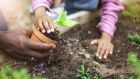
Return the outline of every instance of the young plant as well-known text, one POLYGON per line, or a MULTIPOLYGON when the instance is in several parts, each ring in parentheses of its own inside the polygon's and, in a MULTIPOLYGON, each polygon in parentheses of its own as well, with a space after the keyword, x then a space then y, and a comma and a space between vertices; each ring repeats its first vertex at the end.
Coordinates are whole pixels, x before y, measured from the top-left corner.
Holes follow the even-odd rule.
POLYGON ((23 68, 18 70, 10 67, 11 66, 3 66, 0 71, 0 79, 45 79, 47 78, 36 77, 32 77, 28 72, 28 70, 23 68))
POLYGON ((77 22, 72 20, 68 20, 67 17, 67 11, 62 10, 57 19, 55 20, 56 26, 61 27, 61 26, 70 27, 74 26, 79 23, 77 22))
MULTIPOLYGON (((62 27, 62 26, 66 27, 70 27, 74 26, 78 24, 78 22, 72 20, 68 20, 67 17, 67 11, 62 10, 58 17, 54 22, 57 28, 58 27, 62 27)), ((59 31, 55 29, 55 31, 48 34, 49 33, 44 33, 44 35, 45 35, 51 39, 54 40, 58 40, 58 37, 59 31)))
POLYGON ((84 67, 84 65, 81 65, 80 69, 77 69, 77 71, 76 78, 81 79, 92 79, 91 76, 88 71, 89 71, 89 69, 84 67))
POLYGON ((128 39, 135 44, 135 45, 140 46, 140 35, 139 35, 135 33, 136 34, 128 34, 128 39))
POLYGON ((134 52, 130 52, 128 55, 128 61, 132 67, 134 71, 134 73, 135 75, 130 77, 129 79, 140 79, 140 61, 137 56, 134 52))

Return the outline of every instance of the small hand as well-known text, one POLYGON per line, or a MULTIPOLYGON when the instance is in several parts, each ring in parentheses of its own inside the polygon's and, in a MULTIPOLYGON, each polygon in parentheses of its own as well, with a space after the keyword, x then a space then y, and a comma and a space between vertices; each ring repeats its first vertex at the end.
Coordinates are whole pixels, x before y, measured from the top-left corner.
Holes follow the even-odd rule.
POLYGON ((21 59, 27 59, 31 57, 36 57, 36 58, 40 57, 44 57, 48 56, 49 52, 52 51, 53 48, 55 48, 55 45, 51 45, 37 42, 35 42, 31 40, 30 39, 30 38, 32 31, 28 31, 28 30, 23 29, 21 30, 16 30, 8 32, 7 31, 5 35, 6 37, 7 38, 3 40, 6 40, 2 42, 2 47, 3 45, 2 50, 3 50, 8 54, 21 59))
POLYGON ((99 57, 99 59, 105 58, 105 60, 108 56, 108 55, 113 53, 113 49, 114 47, 112 43, 111 42, 111 36, 104 32, 103 31, 102 36, 100 39, 94 40, 90 43, 93 44, 98 43, 98 48, 96 54, 97 57, 99 57))
POLYGON ((37 28, 41 30, 42 33, 46 33, 45 32, 49 33, 54 31, 54 24, 52 18, 46 14, 46 9, 42 7, 40 7, 36 9, 35 12, 35 22, 34 23, 37 28))

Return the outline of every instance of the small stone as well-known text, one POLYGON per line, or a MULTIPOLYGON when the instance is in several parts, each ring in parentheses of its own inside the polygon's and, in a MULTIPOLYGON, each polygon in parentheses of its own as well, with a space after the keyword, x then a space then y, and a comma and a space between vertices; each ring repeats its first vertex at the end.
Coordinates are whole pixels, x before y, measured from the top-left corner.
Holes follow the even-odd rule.
POLYGON ((34 60, 34 57, 31 57, 31 60, 34 60))
POLYGON ((87 58, 90 58, 90 54, 85 54, 86 59, 87 58))
POLYGON ((118 54, 120 51, 121 50, 117 50, 118 54))
POLYGON ((70 52, 71 56, 73 53, 74 52, 70 52))
POLYGON ((138 50, 139 50, 139 47, 135 48, 138 50))
POLYGON ((88 31, 88 34, 91 34, 91 31, 88 31))
POLYGON ((84 52, 78 52, 79 55, 84 55, 84 52))
POLYGON ((68 46, 72 46, 72 44, 67 44, 68 46))
POLYGON ((123 46, 125 46, 124 42, 122 45, 123 46))
POLYGON ((43 73, 45 73, 44 69, 42 72, 43 73))

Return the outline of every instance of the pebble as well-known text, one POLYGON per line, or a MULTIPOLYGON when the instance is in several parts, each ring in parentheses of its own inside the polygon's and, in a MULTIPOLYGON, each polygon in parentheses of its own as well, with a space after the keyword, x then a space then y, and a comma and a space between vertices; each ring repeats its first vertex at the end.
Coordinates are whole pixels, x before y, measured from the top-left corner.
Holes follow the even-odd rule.
POLYGON ((120 51, 121 50, 117 50, 118 54, 120 51))
POLYGON ((66 45, 71 46, 73 45, 70 43, 66 45))
POLYGON ((87 58, 90 58, 90 54, 85 54, 86 59, 87 58))
POLYGON ((88 31, 88 34, 91 34, 91 31, 88 31))
POLYGON ((124 42, 122 45, 123 46, 125 46, 124 42))
POLYGON ((71 56, 73 53, 74 52, 70 52, 71 56))
POLYGON ((140 48, 138 47, 135 49, 139 50, 140 48))

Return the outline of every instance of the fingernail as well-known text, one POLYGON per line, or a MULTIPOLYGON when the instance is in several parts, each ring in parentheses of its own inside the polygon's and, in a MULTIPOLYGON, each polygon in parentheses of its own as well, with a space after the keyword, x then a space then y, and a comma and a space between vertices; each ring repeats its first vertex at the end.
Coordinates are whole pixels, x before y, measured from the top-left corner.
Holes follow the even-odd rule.
POLYGON ((97 58, 99 56, 97 52, 96 54, 97 58))
POLYGON ((43 28, 42 33, 45 33, 45 30, 43 28))
POLYGON ((104 56, 105 60, 107 57, 108 56, 104 56))
POLYGON ((56 48, 56 45, 52 44, 50 44, 54 47, 52 48, 56 48))
POLYGON ((54 29, 51 29, 51 32, 54 32, 54 29))
POLYGON ((100 59, 102 59, 101 55, 99 58, 100 59))
POLYGON ((51 30, 47 30, 47 33, 51 33, 51 30))

